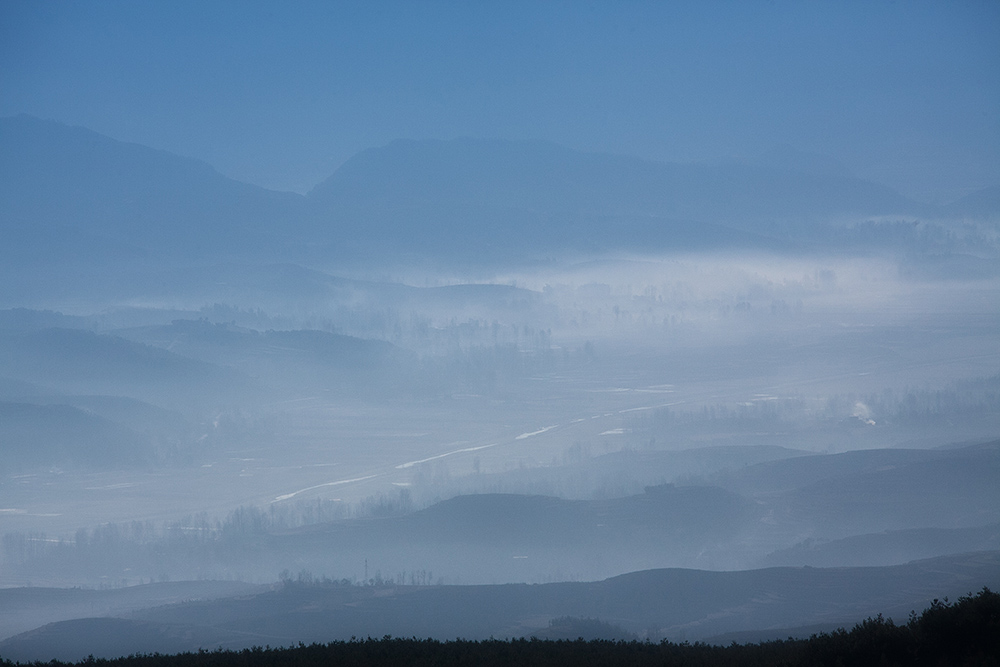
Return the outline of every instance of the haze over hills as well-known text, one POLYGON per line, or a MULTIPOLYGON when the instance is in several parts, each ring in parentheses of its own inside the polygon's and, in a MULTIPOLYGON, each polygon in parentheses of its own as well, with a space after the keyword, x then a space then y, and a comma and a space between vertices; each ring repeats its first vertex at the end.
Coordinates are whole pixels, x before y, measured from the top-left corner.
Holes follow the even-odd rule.
MULTIPOLYGON (((150 525, 134 536, 128 524, 76 534, 74 544, 39 546, 11 539, 7 547, 8 576, 56 581, 67 576, 89 581, 118 580, 127 576, 182 580, 199 573, 239 573, 250 580, 294 567, 310 573, 343 573, 341 578, 366 580, 360 564, 371 564, 370 574, 394 580, 416 576, 454 583, 546 582, 565 580, 595 580, 627 571, 672 566, 735 570, 761 564, 898 565, 916 558, 995 548, 1000 504, 998 442, 955 449, 891 450, 897 463, 867 473, 864 465, 838 466, 839 455, 815 455, 784 459, 803 472, 801 481, 788 487, 766 485, 775 464, 768 462, 744 466, 761 481, 754 491, 727 485, 728 471, 715 476, 715 485, 696 479, 647 487, 639 493, 584 499, 482 491, 415 507, 413 495, 428 485, 441 491, 446 483, 416 480, 394 495, 382 495, 351 516, 342 503, 296 496, 345 483, 337 482, 274 497, 263 507, 241 507, 216 524, 192 516, 160 530, 150 525)), ((253 456, 272 455, 260 440, 253 443, 253 456)), ((709 451, 700 465, 714 465, 709 451)), ((558 479, 557 471, 547 471, 549 481, 558 479)))
POLYGON ((0 474, 11 474, 49 465, 98 468, 129 466, 151 462, 156 453, 147 441, 139 434, 100 417, 68 405, 40 405, 0 402, 0 441, 6 443, 3 460, 0 464, 0 474))
POLYGON ((983 218, 994 220, 1000 215, 1000 186, 995 186, 971 193, 947 205, 944 209, 948 215, 961 216, 972 219, 983 218))
POLYGON ((934 209, 909 201, 889 189, 838 174, 802 170, 793 160, 772 160, 767 166, 675 164, 649 162, 627 157, 581 153, 549 144, 462 139, 451 141, 401 141, 357 155, 307 195, 310 203, 331 218, 357 221, 362 242, 389 236, 401 247, 424 252, 442 244, 455 255, 463 244, 481 243, 486 252, 510 256, 534 250, 574 249, 580 251, 654 249, 691 250, 722 247, 779 250, 785 248, 785 235, 807 244, 827 237, 814 227, 856 217, 933 215, 934 209))
POLYGON ((191 402, 198 394, 210 393, 224 388, 230 391, 252 391, 252 383, 234 370, 180 356, 165 350, 129 341, 122 338, 76 329, 51 328, 27 332, 0 331, 0 360, 6 376, 24 380, 45 378, 45 383, 70 393, 104 393, 113 395, 117 392, 132 391, 138 397, 153 397, 169 403, 168 395, 173 395, 183 403, 191 402), (186 398, 177 397, 178 392, 188 393, 186 398))
POLYGON ((906 590, 932 597, 963 583, 972 590, 995 581, 991 566, 943 579, 912 559, 947 556, 997 548, 1000 377, 997 302, 1000 250, 990 189, 937 208, 853 177, 834 161, 784 148, 754 160, 712 164, 659 163, 616 155, 577 152, 551 143, 470 139, 399 141, 358 153, 307 195, 272 192, 225 178, 203 163, 25 116, 0 120, 0 257, 0 479, 1 585, 133 587, 158 580, 232 579, 269 585, 277 578, 339 582, 300 590, 286 583, 254 600, 89 621, 79 606, 58 604, 29 616, 42 628, 3 643, 4 656, 65 637, 104 633, 119 647, 171 650, 266 640, 330 640, 331 622, 355 632, 513 633, 573 631, 547 621, 589 615, 628 635, 690 637, 840 621, 854 614, 897 611, 900 600, 848 587, 836 602, 795 587, 877 580, 872 572, 749 571, 764 564, 908 567, 906 590), (690 583, 682 610, 650 600, 640 615, 635 600, 664 576, 690 583), (537 605, 529 583, 568 582, 576 601, 537 605), (589 604, 620 575, 636 583, 610 607, 589 604), (245 602, 286 611, 221 624, 245 602), (451 612, 483 604, 503 607, 496 618, 451 612), (316 622, 309 635, 287 629, 316 622))
MULTIPOLYGON (((4 147, 0 168, 4 230, 47 242, 46 247, 64 251, 49 260, 82 260, 90 250, 107 259, 117 259, 122 248, 135 247, 132 255, 140 258, 175 257, 224 257, 232 253, 246 252, 263 253, 273 236, 276 225, 288 224, 294 216, 295 195, 272 192, 225 178, 205 163, 133 144, 116 141, 86 129, 22 115, 0 121, 0 142, 4 147), (57 242, 64 230, 72 230, 86 242, 82 249, 57 242)), ((8 248, 8 262, 18 256, 8 248)))
POLYGON ((181 650, 396 634, 703 639, 808 634, 883 613, 900 620, 936 599, 997 586, 1000 513, 1000 156, 1000 6, 987 3, 482 3, 426 2, 194 4, 109 1, 98 3, 0 3, 0 477, 0 658, 181 650))
MULTIPOLYGON (((403 637, 461 637, 475 639, 544 636, 554 619, 603 619, 603 633, 628 632, 655 641, 665 637, 674 641, 705 640, 740 629, 759 638, 801 637, 880 613, 901 622, 931 595, 963 596, 971 582, 998 582, 998 552, 981 552, 881 568, 771 568, 764 570, 727 572, 669 569, 636 572, 598 582, 570 582, 535 585, 512 584, 496 586, 404 586, 387 583, 362 588, 337 582, 316 583, 290 580, 267 591, 159 606, 155 602, 131 612, 128 619, 109 617, 56 622, 6 639, 0 645, 3 655, 23 661, 55 657, 66 660, 121 655, 146 647, 165 652, 191 651, 201 648, 293 645, 298 642, 344 640, 369 634, 403 637)), ((65 593, 27 589, 22 597, 70 597, 65 593)), ((155 598, 160 584, 136 588, 155 598)))
MULTIPOLYGON (((451 141, 401 141, 357 154, 305 197, 269 191, 225 178, 203 163, 111 139, 92 132, 22 115, 0 120, 0 181, 6 262, 22 267, 94 259, 130 262, 167 259, 197 261, 239 258, 255 260, 340 258, 389 252, 396 257, 426 257, 469 265, 463 251, 474 245, 478 260, 503 261, 567 250, 579 252, 735 249, 779 251, 858 243, 866 237, 845 227, 873 219, 926 220, 994 210, 988 191, 941 209, 915 203, 890 190, 827 168, 821 169, 794 153, 779 152, 757 163, 707 165, 651 162, 613 155, 581 153, 551 144, 460 139, 451 141), (47 257, 32 255, 44 245, 47 257)), ((921 238, 897 229, 882 242, 911 245, 921 238)))

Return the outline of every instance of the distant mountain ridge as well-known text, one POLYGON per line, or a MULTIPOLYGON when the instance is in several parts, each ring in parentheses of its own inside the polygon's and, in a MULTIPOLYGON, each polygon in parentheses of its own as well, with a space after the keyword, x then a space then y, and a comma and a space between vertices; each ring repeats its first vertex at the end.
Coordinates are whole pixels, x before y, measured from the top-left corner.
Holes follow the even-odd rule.
MULTIPOLYGON (((361 219, 372 233, 393 233, 415 244, 432 221, 463 238, 490 225, 504 223, 505 231, 523 242, 578 246, 585 235, 607 245, 624 247, 651 242, 669 248, 678 239, 683 246, 773 244, 772 231, 786 232, 786 225, 850 215, 912 215, 929 213, 931 209, 906 199, 888 188, 843 175, 801 170, 793 163, 787 169, 747 164, 708 165, 652 162, 625 156, 583 153, 548 143, 460 139, 451 141, 399 141, 358 154, 307 195, 310 202, 325 214, 361 219), (729 229, 729 237, 716 238, 712 233, 717 225, 729 229)), ((516 240, 495 236, 489 241, 500 244, 516 240)), ((428 234, 439 241, 445 235, 428 234)))
POLYGON ((493 258, 564 249, 588 252, 607 250, 679 251, 729 249, 778 251, 831 242, 830 224, 873 216, 934 216, 935 210, 906 199, 887 188, 835 173, 801 169, 794 161, 785 169, 769 164, 688 164, 651 162, 632 157, 582 153, 548 143, 461 139, 450 141, 399 141, 358 154, 307 195, 316 219, 352 220, 358 229, 354 242, 362 248, 373 239, 392 239, 396 248, 461 256, 463 249, 475 248, 477 255, 493 258))
POLYGON ((947 205, 945 209, 948 213, 959 217, 980 218, 987 218, 995 221, 1000 220, 1000 185, 973 192, 958 200, 947 205))
POLYGON ((26 242, 52 240, 45 231, 82 233, 86 252, 127 242, 153 253, 199 256, 207 252, 223 256, 252 242, 258 252, 264 241, 253 237, 266 234, 295 215, 296 194, 274 192, 226 178, 205 163, 136 144, 121 142, 80 127, 71 127, 25 115, 0 119, 0 191, 2 230, 5 236, 16 232, 27 237, 26 242))
MULTIPOLYGON (((276 192, 226 178, 202 162, 115 140, 87 130, 22 115, 0 120, 0 229, 8 243, 0 258, 24 266, 65 261, 146 261, 159 258, 301 261, 305 258, 377 257, 386 252, 463 262, 520 258, 565 250, 707 250, 720 248, 774 250, 836 242, 829 225, 872 217, 935 217, 951 210, 918 204, 885 187, 851 177, 837 163, 784 148, 750 163, 709 165, 652 162, 630 157, 579 152, 548 143, 469 139, 445 141, 398 141, 356 154, 306 196, 276 192)), ((988 192, 955 204, 950 214, 963 215, 992 207, 994 196, 988 192)))

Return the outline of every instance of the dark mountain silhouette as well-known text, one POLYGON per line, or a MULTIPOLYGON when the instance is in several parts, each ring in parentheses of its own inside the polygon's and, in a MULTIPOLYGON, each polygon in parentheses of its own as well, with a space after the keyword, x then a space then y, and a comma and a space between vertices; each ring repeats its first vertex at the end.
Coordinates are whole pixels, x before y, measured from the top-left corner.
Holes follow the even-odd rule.
POLYGON ((777 568, 731 572, 672 569, 640 571, 597 582, 479 586, 414 586, 287 583, 267 592, 132 611, 131 619, 95 618, 53 624, 0 641, 0 655, 19 660, 79 659, 89 655, 112 657, 134 650, 190 650, 199 642, 201 647, 233 646, 234 635, 242 635, 243 646, 267 644, 275 646, 379 635, 477 639, 531 636, 556 631, 571 619, 595 619, 616 630, 641 634, 651 639, 696 640, 738 631, 759 633, 756 638, 786 638, 790 627, 851 625, 879 612, 903 622, 911 610, 925 609, 932 599, 959 596, 1000 582, 1000 552, 980 552, 880 568, 777 568), (142 638, 150 648, 135 647, 135 638, 142 638))
POLYGON ((822 621, 843 622, 879 611, 903 617, 911 610, 925 606, 929 598, 966 593, 1000 578, 1000 553, 988 552, 936 559, 887 568, 783 568, 730 572, 672 569, 636 572, 593 583, 516 584, 489 586, 391 587, 388 594, 361 589, 361 600, 354 596, 357 586, 325 595, 319 590, 297 597, 295 586, 263 595, 245 605, 236 601, 223 607, 207 603, 165 608, 142 615, 147 620, 193 623, 280 634, 289 630, 327 632, 336 627, 344 636, 388 633, 399 636, 432 636, 442 631, 449 637, 515 636, 530 633, 530 619, 575 616, 598 618, 633 631, 655 628, 658 636, 695 639, 731 629, 777 628, 822 621), (325 597, 328 602, 313 606, 319 613, 312 615, 305 610, 325 597), (381 629, 371 628, 371 621, 386 623, 381 629))
POLYGON ((30 631, 43 625, 50 627, 57 622, 91 617, 128 616, 137 610, 186 601, 221 598, 263 592, 267 587, 237 582, 215 581, 189 581, 148 584, 123 588, 98 590, 79 588, 53 588, 25 587, 0 589, 0 638, 30 631))
POLYGON ((243 648, 249 645, 263 645, 268 643, 265 635, 255 636, 233 631, 229 632, 186 624, 166 624, 116 618, 84 618, 52 623, 9 639, 3 643, 2 656, 8 659, 26 661, 33 655, 47 655, 48 659, 79 660, 89 655, 108 658, 139 654, 159 654, 164 655, 188 652, 196 652, 200 649, 243 648))

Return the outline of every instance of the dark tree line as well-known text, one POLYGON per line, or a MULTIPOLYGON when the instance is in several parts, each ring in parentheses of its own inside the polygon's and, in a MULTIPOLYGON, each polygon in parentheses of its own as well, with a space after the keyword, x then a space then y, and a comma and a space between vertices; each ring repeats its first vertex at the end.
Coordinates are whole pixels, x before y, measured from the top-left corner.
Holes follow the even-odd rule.
MULTIPOLYGON (((573 665, 748 666, 935 665, 1000 666, 1000 595, 985 588, 977 594, 960 598, 956 603, 936 600, 921 615, 912 614, 908 623, 899 625, 880 616, 868 619, 848 631, 843 629, 799 640, 791 639, 750 644, 723 646, 684 643, 599 640, 551 641, 534 639, 471 641, 463 640, 447 641, 390 638, 355 640, 278 649, 256 647, 239 651, 206 651, 169 656, 159 654, 104 660, 87 659, 78 663, 33 663, 38 667, 74 664, 80 667, 311 667, 315 665, 361 666, 380 665, 482 665, 573 665)), ((14 663, 0 661, 3 667, 12 667, 14 663)))

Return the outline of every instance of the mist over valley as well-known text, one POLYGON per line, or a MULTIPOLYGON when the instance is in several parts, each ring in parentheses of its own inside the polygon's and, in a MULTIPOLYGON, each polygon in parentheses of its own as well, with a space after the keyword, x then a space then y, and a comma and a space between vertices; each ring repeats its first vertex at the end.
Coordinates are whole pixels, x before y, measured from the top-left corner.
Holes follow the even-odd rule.
POLYGON ((23 105, 0 119, 0 658, 39 660, 344 640, 353 636, 605 638, 730 643, 823 633, 878 613, 903 621, 932 600, 1000 586, 1000 207, 994 142, 973 151, 955 129, 953 153, 968 151, 969 171, 953 168, 952 153, 912 139, 919 165, 877 143, 837 144, 788 121, 788 139, 760 126, 767 147, 694 159, 678 138, 673 152, 557 131, 487 131, 476 125, 445 131, 372 130, 317 176, 318 158, 290 143, 303 163, 288 174, 314 173, 308 187, 274 189, 279 177, 239 180, 211 141, 196 160, 168 125, 147 140, 23 105))

